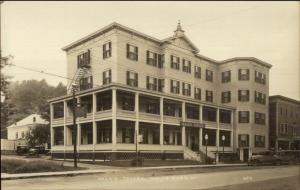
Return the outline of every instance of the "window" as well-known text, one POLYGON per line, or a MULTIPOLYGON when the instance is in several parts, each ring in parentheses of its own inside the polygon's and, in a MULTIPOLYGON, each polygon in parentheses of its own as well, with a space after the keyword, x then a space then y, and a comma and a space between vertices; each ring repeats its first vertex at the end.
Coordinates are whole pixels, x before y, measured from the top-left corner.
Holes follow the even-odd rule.
POLYGON ((265 147, 265 136, 257 135, 255 135, 255 147, 265 147))
POLYGON ((111 70, 106 70, 108 71, 104 71, 103 74, 103 85, 110 84, 111 82, 111 70))
POLYGON ((231 111, 227 110, 224 110, 220 109, 220 123, 224 123, 229 124, 231 123, 231 111))
POLYGON ((154 52, 147 51, 147 64, 150 65, 157 67, 155 66, 157 66, 158 58, 157 53, 152 53, 154 52))
POLYGON ((195 71, 194 70, 195 73, 195 78, 201 79, 201 67, 197 66, 194 67, 195 71))
POLYGON ((226 72, 222 72, 222 83, 226 83, 231 81, 231 71, 224 71, 226 72))
POLYGON ((281 123, 280 126, 279 133, 282 134, 287 134, 288 132, 288 128, 287 123, 281 123))
POLYGON ((175 56, 171 55, 171 68, 178 70, 180 70, 180 58, 175 56))
POLYGON ((206 69, 206 81, 208 81, 212 82, 213 80, 213 71, 209 70, 206 69))
POLYGON ((155 102, 148 101, 146 104, 147 106, 146 112, 148 113, 155 114, 159 114, 159 104, 155 102))
POLYGON ((238 93, 238 100, 241 101, 246 102, 244 101, 249 101, 249 90, 239 90, 238 93))
POLYGON ((249 123, 249 111, 239 111, 239 123, 249 123))
POLYGON ((260 73, 262 72, 255 71, 255 82, 262 84, 266 84, 266 74, 260 73))
POLYGON ((97 122, 97 144, 107 143, 111 143, 112 141, 112 126, 111 128, 112 122, 110 120, 107 120, 103 121, 97 122))
POLYGON ((89 89, 93 87, 93 80, 92 76, 88 76, 90 77, 85 77, 81 78, 79 82, 79 86, 80 90, 84 90, 89 89))
POLYGON ((179 81, 171 80, 171 86, 169 87, 171 87, 170 91, 171 89, 171 93, 178 94, 180 93, 180 82, 179 81))
POLYGON ((127 58, 135 61, 138 61, 138 47, 136 46, 132 46, 134 45, 127 44, 127 58))
POLYGON ((22 139, 26 138, 25 137, 25 133, 26 132, 22 131, 21 136, 22 139))
POLYGON ((201 88, 196 88, 198 87, 194 88, 194 98, 198 100, 201 100, 201 88))
POLYGON ((18 132, 16 132, 15 137, 16 135, 16 139, 18 139, 18 132))
POLYGON ((54 103, 53 106, 53 117, 54 119, 59 118, 65 117, 64 116, 64 106, 63 102, 58 102, 60 103, 54 103))
POLYGON ((90 50, 87 50, 87 52, 85 52, 77 56, 77 68, 88 67, 90 67, 90 50))
POLYGON ((191 61, 188 61, 184 59, 182 61, 183 66, 182 64, 182 68, 183 72, 191 73, 191 61))
POLYGON ((147 51, 147 58, 146 62, 149 66, 150 65, 160 68, 163 68, 164 62, 164 56, 163 54, 159 54, 151 52, 152 51, 147 51))
POLYGON ((231 137, 231 131, 220 130, 219 135, 219 145, 222 146, 224 145, 224 147, 230 147, 231 137), (223 142, 222 137, 223 135, 225 138, 225 139, 223 142))
POLYGON ((199 106, 195 105, 187 104, 186 107, 186 114, 187 118, 192 119, 200 120, 199 119, 199 106))
POLYGON ((164 90, 164 79, 158 79, 158 90, 159 92, 163 92, 164 90))
POLYGON ((255 91, 255 101, 256 103, 265 104, 266 102, 266 94, 265 94, 255 91))
POLYGON ((249 145, 249 135, 247 134, 239 134, 238 137, 238 146, 241 147, 248 147, 249 145))
POLYGON ((231 92, 229 91, 225 92, 222 92, 222 101, 221 99, 222 103, 229 103, 231 100, 231 92))
POLYGON ((36 117, 33 117, 33 122, 36 122, 36 117))
POLYGON ((182 94, 187 96, 191 96, 191 84, 185 83, 183 81, 182 86, 182 94))
POLYGON ((182 109, 181 105, 176 104, 178 103, 168 102, 164 102, 163 109, 164 115, 169 116, 178 117, 182 117, 182 109))
POLYGON ((158 81, 157 78, 152 77, 148 76, 146 77, 147 87, 148 90, 157 91, 157 89, 158 83, 157 85, 158 81))
POLYGON ((138 74, 134 72, 128 71, 127 72, 127 85, 135 87, 139 86, 138 85, 138 74))
POLYGON ((217 133, 215 129, 203 129, 202 136, 202 145, 212 146, 216 146, 216 135, 217 133), (207 133, 208 138, 209 139, 205 140, 205 136, 207 133))
POLYGON ((203 109, 203 120, 205 121, 209 121, 216 122, 217 109, 215 108, 204 106, 203 109))
POLYGON ((250 72, 249 69, 239 69, 239 80, 249 80, 250 76, 250 72))
POLYGON ((107 42, 109 43, 105 43, 103 46, 103 59, 105 59, 111 57, 112 53, 111 42, 107 42))
POLYGON ((206 101, 211 102, 213 102, 213 91, 206 90, 206 101))
POLYGON ((255 112, 255 122, 256 124, 265 125, 265 115, 266 114, 262 113, 255 112))

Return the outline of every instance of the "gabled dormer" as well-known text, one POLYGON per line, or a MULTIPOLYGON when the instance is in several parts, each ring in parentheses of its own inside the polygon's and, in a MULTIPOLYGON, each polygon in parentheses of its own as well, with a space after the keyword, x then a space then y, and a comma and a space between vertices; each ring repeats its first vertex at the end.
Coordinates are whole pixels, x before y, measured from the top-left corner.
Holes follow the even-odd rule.
POLYGON ((184 49, 189 50, 195 54, 199 53, 199 49, 194 45, 184 33, 184 31, 181 26, 180 22, 179 20, 177 27, 178 28, 174 31, 174 35, 171 37, 167 38, 163 40, 163 43, 170 44, 175 45, 173 46, 179 47, 184 49))

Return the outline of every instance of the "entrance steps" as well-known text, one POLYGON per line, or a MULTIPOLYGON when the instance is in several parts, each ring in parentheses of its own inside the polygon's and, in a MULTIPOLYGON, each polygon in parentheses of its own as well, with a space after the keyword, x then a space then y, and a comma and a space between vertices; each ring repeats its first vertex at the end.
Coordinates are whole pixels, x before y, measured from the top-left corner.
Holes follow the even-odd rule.
POLYGON ((199 161, 203 161, 201 158, 200 154, 197 152, 193 151, 189 148, 188 147, 184 147, 184 159, 191 160, 199 161))

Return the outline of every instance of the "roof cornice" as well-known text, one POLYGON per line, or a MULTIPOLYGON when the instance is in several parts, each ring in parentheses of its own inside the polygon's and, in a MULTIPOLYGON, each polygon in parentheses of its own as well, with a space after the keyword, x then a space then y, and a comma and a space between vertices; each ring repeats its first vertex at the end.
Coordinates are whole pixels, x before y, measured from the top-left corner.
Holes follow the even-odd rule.
POLYGON ((269 100, 271 101, 275 101, 276 99, 281 100, 282 100, 295 103, 300 105, 300 101, 298 100, 297 100, 287 97, 280 95, 272 95, 274 96, 269 96, 269 100))

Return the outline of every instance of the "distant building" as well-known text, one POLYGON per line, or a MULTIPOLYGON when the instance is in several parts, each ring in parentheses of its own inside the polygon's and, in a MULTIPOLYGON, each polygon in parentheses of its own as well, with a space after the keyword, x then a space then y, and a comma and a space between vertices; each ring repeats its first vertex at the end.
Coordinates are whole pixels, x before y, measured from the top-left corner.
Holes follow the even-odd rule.
MULTIPOLYGON (((197 153, 204 153, 207 144, 209 156, 213 157, 215 152, 221 152, 223 144, 227 153, 238 154, 241 160, 246 161, 252 153, 268 150, 268 122, 269 70, 272 65, 253 57, 237 57, 222 61, 217 61, 199 54, 199 50, 185 34, 179 22, 173 36, 162 40, 157 39, 117 23, 113 23, 63 48, 67 56, 67 76, 79 84, 79 89, 76 93, 77 102, 85 105, 87 109, 87 117, 81 117, 77 119, 78 129, 78 150, 80 158, 90 158, 103 159, 104 155, 111 154, 117 159, 128 159, 134 157, 136 134, 142 135, 142 141, 138 147, 145 158, 160 158, 162 154, 169 158, 197 157, 197 153)), ((49 100, 51 113, 51 138, 52 156, 56 158, 73 157, 72 93, 69 87, 69 94, 49 100)))
POLYGON ((7 127, 8 136, 8 140, 14 140, 16 141, 16 145, 22 145, 26 144, 25 139, 26 133, 27 133, 33 128, 38 125, 47 125, 49 122, 43 119, 40 115, 36 114, 31 114, 25 118, 7 127))
POLYGON ((269 96, 269 103, 270 123, 269 121, 270 127, 270 148, 277 150, 300 150, 300 101, 285 97, 283 96, 278 95, 274 96, 269 96))

